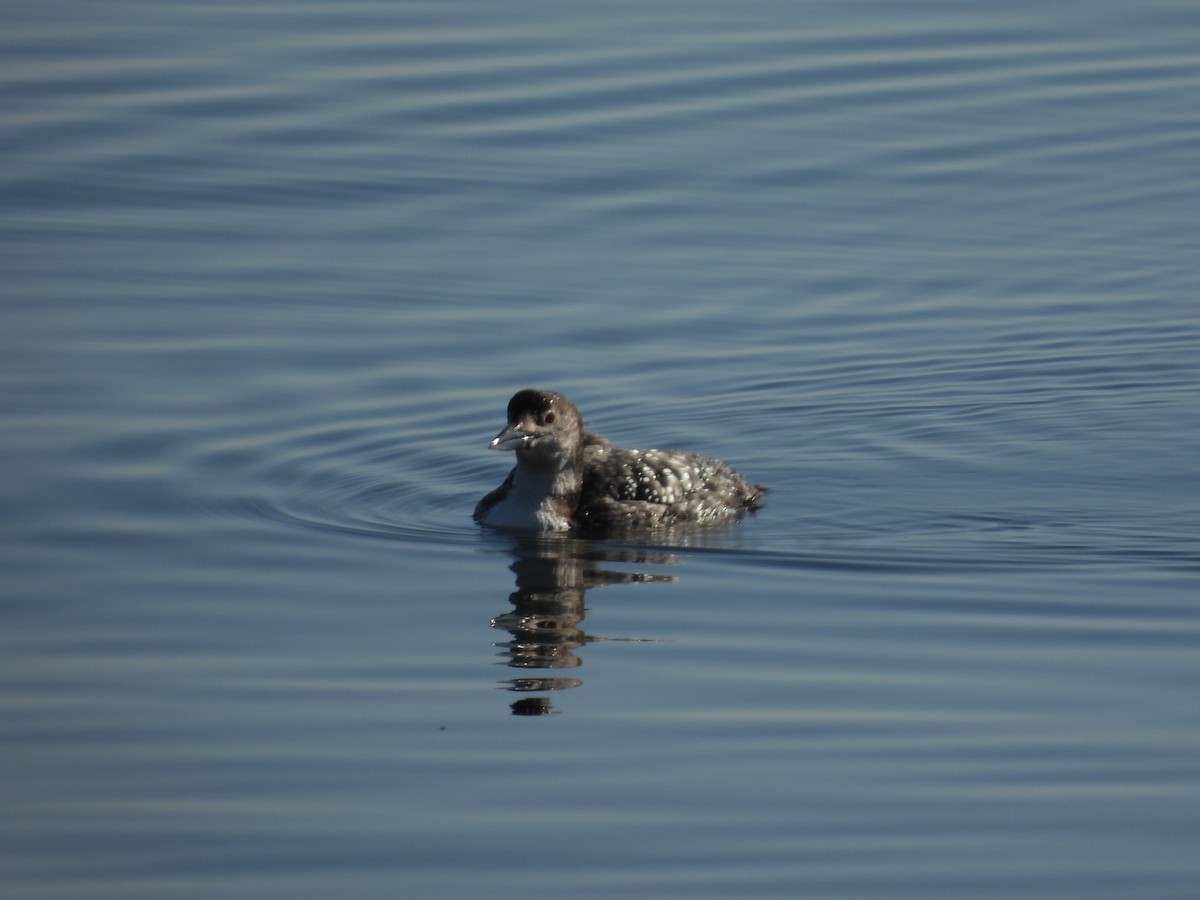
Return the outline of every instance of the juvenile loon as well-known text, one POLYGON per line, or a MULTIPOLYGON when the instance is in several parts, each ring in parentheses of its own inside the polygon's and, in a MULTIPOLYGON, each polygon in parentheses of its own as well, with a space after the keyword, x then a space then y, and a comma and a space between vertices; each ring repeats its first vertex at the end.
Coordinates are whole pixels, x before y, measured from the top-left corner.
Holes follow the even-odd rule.
POLYGON ((765 489, 752 483, 722 461, 684 450, 619 449, 601 436, 586 430, 578 409, 565 396, 549 391, 526 389, 514 394, 507 407, 507 426, 488 444, 490 449, 516 451, 517 463, 503 483, 478 501, 473 518, 487 526, 545 531, 639 529, 688 523, 715 524, 732 520, 760 507, 765 489))

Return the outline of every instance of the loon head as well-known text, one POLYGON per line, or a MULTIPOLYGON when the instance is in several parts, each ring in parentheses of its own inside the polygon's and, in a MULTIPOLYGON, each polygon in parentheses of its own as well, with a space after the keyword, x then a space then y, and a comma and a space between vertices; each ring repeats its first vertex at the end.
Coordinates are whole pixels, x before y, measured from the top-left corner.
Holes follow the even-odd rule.
POLYGON ((583 421, 577 409, 571 401, 555 392, 524 388, 510 399, 507 410, 507 426, 489 443, 489 449, 516 451, 519 462, 541 468, 559 468, 574 463, 583 444, 583 421))

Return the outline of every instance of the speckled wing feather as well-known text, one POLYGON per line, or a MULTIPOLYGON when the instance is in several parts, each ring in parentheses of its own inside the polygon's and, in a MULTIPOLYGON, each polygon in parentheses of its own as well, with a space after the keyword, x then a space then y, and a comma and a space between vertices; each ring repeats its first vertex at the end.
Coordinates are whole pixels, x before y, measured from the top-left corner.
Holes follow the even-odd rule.
POLYGON ((760 506, 763 489, 751 483, 724 462, 689 451, 620 449, 605 445, 589 445, 585 450, 582 492, 575 518, 584 527, 655 527, 689 522, 711 524, 736 518, 760 506))

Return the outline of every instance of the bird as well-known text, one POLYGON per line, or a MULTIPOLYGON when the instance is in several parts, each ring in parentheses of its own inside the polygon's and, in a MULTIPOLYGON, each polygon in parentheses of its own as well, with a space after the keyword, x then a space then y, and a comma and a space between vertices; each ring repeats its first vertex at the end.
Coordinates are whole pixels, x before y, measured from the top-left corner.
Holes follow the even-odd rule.
POLYGON ((568 398, 554 391, 526 388, 513 395, 507 406, 507 424, 487 446, 492 450, 516 451, 516 464, 502 484, 481 498, 474 510, 474 520, 488 527, 551 532, 584 532, 637 531, 688 524, 707 525, 731 522, 761 507, 766 489, 752 482, 723 461, 686 450, 623 449, 586 428, 578 409, 568 398))

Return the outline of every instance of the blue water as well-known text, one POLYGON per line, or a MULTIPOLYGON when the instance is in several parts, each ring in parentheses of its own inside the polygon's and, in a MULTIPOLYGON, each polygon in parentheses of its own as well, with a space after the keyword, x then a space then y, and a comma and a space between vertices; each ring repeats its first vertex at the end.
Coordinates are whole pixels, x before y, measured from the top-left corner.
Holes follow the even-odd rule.
POLYGON ((713 3, 549 4, 17 2, 5 5, 0 52, 0 893, 5 897, 582 897, 1194 897, 1200 894, 1200 274, 1200 9, 1193 3, 713 3), (685 447, 724 458, 771 490, 765 510, 734 527, 597 542, 482 532, 469 512, 512 461, 486 449, 512 392, 529 385, 567 393, 599 432, 624 445, 685 447))

